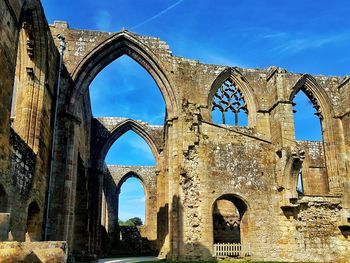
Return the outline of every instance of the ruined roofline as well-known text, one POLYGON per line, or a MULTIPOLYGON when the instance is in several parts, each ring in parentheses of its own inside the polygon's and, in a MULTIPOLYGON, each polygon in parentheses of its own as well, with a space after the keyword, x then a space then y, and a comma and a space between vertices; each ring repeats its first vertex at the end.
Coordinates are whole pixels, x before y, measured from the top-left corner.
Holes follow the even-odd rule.
POLYGON ((147 122, 140 120, 138 120, 126 117, 108 117, 105 116, 101 117, 94 117, 92 118, 100 121, 109 120, 116 120, 121 122, 123 121, 130 120, 138 122, 141 124, 151 128, 163 128, 164 125, 156 125, 150 124, 147 122))
POLYGON ((286 69, 282 67, 271 65, 265 68, 246 68, 238 66, 232 65, 227 65, 208 63, 203 62, 198 59, 190 58, 174 55, 169 45, 158 37, 140 35, 127 29, 123 28, 119 31, 110 32, 91 29, 84 29, 70 28, 67 21, 63 21, 55 20, 54 23, 49 25, 49 27, 65 30, 81 32, 86 32, 92 34, 98 33, 101 35, 106 35, 106 37, 110 38, 118 34, 124 34, 136 38, 140 40, 151 41, 159 44, 159 50, 161 50, 165 53, 171 58, 177 60, 181 62, 186 62, 195 65, 200 65, 216 67, 220 70, 224 70, 226 68, 234 68, 241 72, 256 73, 263 73, 267 75, 267 79, 273 75, 276 70, 285 74, 300 76, 305 75, 310 75, 316 78, 324 78, 322 79, 337 78, 341 82, 340 87, 345 82, 347 82, 350 78, 348 75, 340 76, 316 74, 312 74, 305 72, 293 72, 286 69))

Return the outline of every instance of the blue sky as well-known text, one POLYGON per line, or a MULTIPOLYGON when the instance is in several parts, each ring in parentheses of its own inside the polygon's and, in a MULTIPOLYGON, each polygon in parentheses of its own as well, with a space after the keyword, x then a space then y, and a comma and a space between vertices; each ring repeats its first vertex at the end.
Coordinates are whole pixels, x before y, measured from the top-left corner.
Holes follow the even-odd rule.
MULTIPOLYGON (((71 28, 111 31, 119 31, 124 28, 142 35, 156 36, 167 42, 174 55, 200 60, 207 63, 256 68, 264 68, 275 65, 297 73, 308 73, 318 75, 349 75, 350 53, 350 2, 343 0, 324 1, 302 0, 287 1, 273 0, 266 1, 206 0, 108 0, 67 1, 42 0, 48 21, 51 25, 55 19, 68 21, 71 28)), ((164 102, 160 93, 152 78, 138 64, 127 57, 122 57, 111 64, 97 76, 90 88, 94 116, 122 116, 141 120, 154 124, 162 124, 164 117, 164 102)), ((129 131, 113 145, 106 159, 109 164, 154 165, 154 159, 150 150, 143 140, 129 131)), ((305 119, 305 115, 312 116, 313 110, 305 96, 298 94, 295 99, 297 111, 295 117, 301 125, 296 125, 296 134, 298 139, 320 140, 319 124, 316 118, 311 126, 309 119, 305 119), (301 133, 297 131, 308 125, 316 128, 314 134, 301 133)), ((132 191, 124 191, 127 197, 140 200, 141 189, 134 180, 129 184, 129 180, 124 184, 132 191)), ((133 215, 143 217, 144 210, 141 206, 133 215)), ((122 217, 130 212, 126 209, 122 217)))

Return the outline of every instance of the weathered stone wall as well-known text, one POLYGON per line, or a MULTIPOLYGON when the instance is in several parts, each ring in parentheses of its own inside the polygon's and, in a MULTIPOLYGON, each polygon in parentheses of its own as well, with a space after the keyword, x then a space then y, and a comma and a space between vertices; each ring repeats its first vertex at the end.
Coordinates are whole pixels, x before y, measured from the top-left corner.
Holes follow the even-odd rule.
POLYGON ((3 262, 15 263, 17 262, 40 263, 63 263, 67 262, 67 257, 68 253, 66 243, 64 242, 54 242, 4 242, 0 243, 0 261, 3 262))
POLYGON ((1 118, 0 127, 0 173, 3 178, 8 176, 9 162, 9 154, 10 146, 9 148, 10 125, 10 113, 15 71, 18 39, 19 23, 19 19, 23 1, 2 1, 0 4, 0 40, 1 38, 0 47, 0 64, 3 65, 0 74, 1 83, 0 84, 0 114, 1 118))
POLYGON ((23 1, 5 1, 0 2, 0 62, 5 65, 0 73, 0 117, 0 161, 1 183, 8 197, 13 239, 21 241, 25 238, 27 216, 30 204, 39 212, 38 226, 43 225, 45 207, 50 210, 47 225, 49 240, 66 240, 73 253, 91 255, 101 252, 101 219, 106 220, 101 210, 103 199, 104 158, 111 144, 128 130, 133 130, 146 140, 155 156, 156 162, 152 179, 152 217, 146 220, 151 226, 146 232, 156 237, 161 256, 176 260, 194 260, 211 258, 213 242, 213 204, 220 197, 230 197, 244 214, 241 221, 241 242, 250 246, 251 258, 265 260, 313 261, 326 262, 335 260, 347 262, 349 253, 350 209, 349 187, 350 121, 349 112, 350 84, 348 77, 330 77, 291 73, 282 68, 248 69, 205 64, 192 60, 174 56, 166 43, 157 38, 142 36, 126 31, 115 33, 70 29, 66 22, 57 22, 48 29, 42 8, 37 1, 27 0, 20 17, 23 1), (89 92, 89 84, 99 71, 122 55, 129 55, 145 68, 154 79, 163 95, 166 104, 167 116, 163 127, 157 127, 133 120, 116 118, 92 119, 89 92), (36 156, 33 184, 26 199, 19 197, 10 172, 10 113, 14 79, 16 92, 13 128, 36 156), (236 127, 213 124, 211 117, 211 103, 217 88, 228 78, 244 95, 248 112, 248 127, 236 127), (292 99, 299 90, 304 91, 314 105, 321 120, 323 137, 323 143, 299 142, 295 140, 292 99), (58 46, 57 34, 63 35, 67 41, 61 78, 61 91, 58 98, 58 120, 49 200, 45 205, 52 133, 52 120, 57 78, 58 46), (297 173, 301 166, 304 172, 305 196, 296 193, 297 173), (33 24, 32 16, 38 17, 33 24), (30 19, 20 21, 19 17, 30 19))
POLYGON ((10 159, 11 161, 10 169, 11 179, 12 184, 16 187, 19 192, 19 194, 25 197, 28 195, 30 190, 32 186, 34 176, 36 156, 29 146, 11 129, 10 141, 11 149, 10 159))
POLYGON ((16 62, 19 25, 19 19, 23 1, 1 1, 0 6, 0 62, 2 66, 0 73, 0 117, 1 115, 0 127, 0 180, 3 187, 9 203, 6 205, 8 212, 10 209, 10 200, 15 199, 12 193, 12 187, 10 169, 10 116, 11 104, 14 81, 16 62))
POLYGON ((329 192, 327 171, 325 163, 325 159, 324 152, 323 143, 318 141, 298 141, 296 146, 305 151, 305 158, 302 165, 302 178, 303 190, 304 194, 311 195, 325 195, 329 192))
POLYGON ((47 186, 47 178, 49 171, 50 150, 52 137, 52 105, 57 77, 56 73, 57 52, 51 36, 48 32, 48 26, 40 2, 28 0, 29 1, 3 1, 1 9, 1 59, 4 66, 1 75, 1 92, 6 92, 1 95, 2 101, 0 106, 1 116, 0 138, 1 142, 1 159, 0 163, 1 177, 0 183, 5 187, 9 202, 8 209, 11 214, 10 230, 13 240, 24 241, 27 229, 28 205, 34 202, 39 205, 40 216, 37 220, 40 227, 35 239, 41 239, 44 219, 45 201, 47 186), (9 131, 11 122, 14 131, 9 131), (10 113, 12 118, 10 123, 10 113))

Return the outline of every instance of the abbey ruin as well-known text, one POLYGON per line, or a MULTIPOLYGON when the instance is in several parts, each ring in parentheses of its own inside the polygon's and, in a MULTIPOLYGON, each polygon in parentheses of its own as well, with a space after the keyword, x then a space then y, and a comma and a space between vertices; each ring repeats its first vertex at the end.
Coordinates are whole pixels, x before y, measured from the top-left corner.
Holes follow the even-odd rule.
POLYGON ((72 29, 65 21, 48 25, 40 0, 5 0, 0 2, 0 119, 0 259, 19 261, 29 257, 38 257, 44 262, 56 262, 50 256, 74 258, 95 258, 106 252, 105 243, 113 243, 118 233, 117 213, 118 193, 121 183, 131 176, 136 176, 142 181, 146 194, 146 223, 140 230, 141 236, 149 240, 159 257, 169 260, 208 260, 218 255, 214 245, 223 242, 239 243, 238 257, 260 260, 307 262, 350 262, 350 77, 320 76, 292 73, 282 68, 272 66, 264 69, 252 69, 205 64, 194 60, 178 57, 172 53, 167 44, 158 38, 138 35, 128 31, 113 33, 72 29), (90 105, 89 84, 101 70, 122 55, 128 55, 147 70, 159 87, 166 105, 165 125, 157 126, 119 116, 93 118, 90 105), (147 141, 156 161, 156 167, 106 166, 105 157, 111 145, 130 129, 147 141), (293 98, 300 91, 306 94, 315 108, 322 127, 322 141, 296 141, 293 112, 293 98), (224 124, 226 114, 233 113, 238 120, 242 111, 247 115, 247 126, 224 124), (213 122, 211 112, 216 109, 222 112, 223 124, 213 122), (298 179, 302 172, 303 191, 297 191, 298 179))

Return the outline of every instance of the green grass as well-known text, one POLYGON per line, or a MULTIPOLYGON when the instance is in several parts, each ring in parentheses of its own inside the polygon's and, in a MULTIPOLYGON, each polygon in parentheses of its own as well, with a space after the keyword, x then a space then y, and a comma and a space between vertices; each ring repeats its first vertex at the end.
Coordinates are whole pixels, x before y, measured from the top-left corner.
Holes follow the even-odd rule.
MULTIPOLYGON (((294 263, 292 262, 288 262, 270 261, 249 261, 233 260, 227 261, 229 260, 224 260, 222 261, 194 261, 192 262, 194 263, 235 263, 233 262, 242 263, 294 263)), ((177 261, 175 262, 178 263, 188 263, 193 261, 177 261)), ((147 261, 147 263, 158 263, 161 261, 147 261)), ((145 263, 145 261, 141 262, 134 262, 137 263, 145 263)), ((304 262, 302 263, 306 263, 308 262, 304 262)), ((171 262, 173 261, 168 261, 171 262)))

